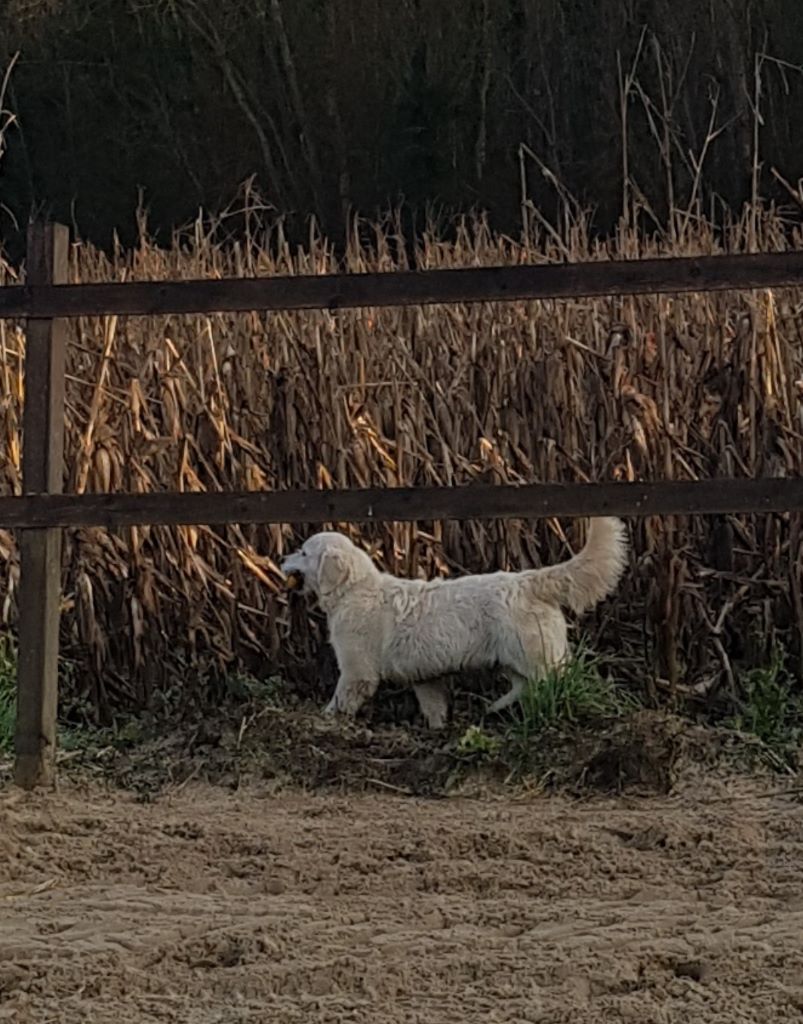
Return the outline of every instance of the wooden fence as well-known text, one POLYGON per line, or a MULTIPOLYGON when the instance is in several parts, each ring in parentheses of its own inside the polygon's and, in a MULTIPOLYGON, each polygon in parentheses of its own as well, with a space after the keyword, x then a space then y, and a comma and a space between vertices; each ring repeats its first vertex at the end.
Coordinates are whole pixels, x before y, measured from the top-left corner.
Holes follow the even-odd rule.
POLYGON ((172 282, 67 284, 68 230, 62 225, 35 223, 29 229, 26 285, 0 288, 0 317, 27 319, 23 429, 23 496, 0 498, 0 526, 20 530, 19 644, 15 779, 25 789, 54 781, 62 531, 63 527, 291 522, 304 523, 561 516, 570 517, 605 514, 629 516, 760 512, 803 510, 803 478, 560 485, 439 487, 333 491, 293 491, 238 493, 62 494, 66 318, 88 315, 147 315, 353 307, 544 299, 649 293, 671 293, 780 287, 803 288, 803 252, 535 266, 496 267, 392 273, 172 282))

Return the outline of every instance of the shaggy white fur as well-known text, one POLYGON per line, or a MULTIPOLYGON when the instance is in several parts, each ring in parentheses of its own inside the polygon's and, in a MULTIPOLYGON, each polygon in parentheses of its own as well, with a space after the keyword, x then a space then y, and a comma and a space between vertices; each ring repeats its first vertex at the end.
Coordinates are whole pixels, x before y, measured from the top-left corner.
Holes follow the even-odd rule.
POLYGON ((508 706, 520 697, 525 683, 561 661, 567 654, 567 627, 561 605, 581 614, 613 592, 625 568, 627 548, 624 526, 617 518, 591 519, 586 545, 572 558, 558 565, 515 573, 499 572, 433 581, 401 579, 379 571, 368 556, 341 533, 319 532, 285 560, 281 568, 287 576, 303 576, 305 592, 314 592, 328 619, 329 631, 340 673, 334 696, 325 710, 353 715, 375 693, 381 680, 412 683, 422 712, 431 728, 444 726, 448 709, 445 685, 431 680, 463 670, 499 668, 512 688, 489 709, 495 711, 508 706))

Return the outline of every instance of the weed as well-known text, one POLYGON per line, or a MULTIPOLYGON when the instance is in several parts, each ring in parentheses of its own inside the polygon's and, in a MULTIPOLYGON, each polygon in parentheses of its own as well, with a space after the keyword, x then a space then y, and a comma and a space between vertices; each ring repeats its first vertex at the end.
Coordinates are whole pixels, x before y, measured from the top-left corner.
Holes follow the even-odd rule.
POLYGON ((9 636, 3 634, 0 638, 0 753, 8 752, 12 749, 16 712, 16 676, 17 654, 15 645, 9 636))
MULTIPOLYGON (((0 754, 9 754, 13 749, 16 720, 16 695, 18 650, 14 639, 7 635, 0 635, 0 754)), ((108 742, 109 730, 102 730, 92 724, 90 707, 87 702, 75 699, 69 702, 67 716, 71 721, 70 725, 58 723, 58 746, 64 750, 71 751, 108 742)), ((73 689, 76 672, 75 662, 65 658, 59 658, 59 687, 61 691, 73 689)), ((60 707, 60 721, 64 709, 60 707)))
POLYGON ((499 751, 501 743, 499 737, 491 735, 476 725, 472 725, 463 734, 457 744, 457 751, 460 756, 471 757, 477 760, 495 757, 499 751))
POLYGON ((525 742, 531 737, 547 730, 579 725, 592 719, 607 716, 619 715, 638 706, 637 698, 603 678, 600 669, 601 662, 582 642, 571 658, 561 665, 551 669, 540 679, 531 681, 525 689, 518 708, 515 712, 511 733, 519 740, 525 742))
POLYGON ((286 685, 282 677, 274 675, 262 680, 248 673, 242 672, 235 672, 226 676, 223 682, 226 694, 235 700, 246 701, 255 701, 265 703, 273 703, 282 700, 286 695, 286 685))
POLYGON ((787 666, 784 652, 775 647, 769 665, 749 669, 739 677, 741 695, 739 711, 726 722, 729 726, 755 735, 787 766, 794 767, 803 735, 803 697, 795 688, 795 682, 787 666))

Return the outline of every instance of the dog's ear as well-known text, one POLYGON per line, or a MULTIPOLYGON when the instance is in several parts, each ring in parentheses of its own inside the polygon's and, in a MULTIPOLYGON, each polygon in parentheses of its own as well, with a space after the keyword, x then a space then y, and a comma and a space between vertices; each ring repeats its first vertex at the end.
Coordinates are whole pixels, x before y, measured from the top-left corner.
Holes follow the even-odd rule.
POLYGON ((321 596, 326 597, 346 582, 350 573, 350 566, 349 561, 343 552, 335 550, 324 551, 321 557, 318 568, 318 589, 321 596))

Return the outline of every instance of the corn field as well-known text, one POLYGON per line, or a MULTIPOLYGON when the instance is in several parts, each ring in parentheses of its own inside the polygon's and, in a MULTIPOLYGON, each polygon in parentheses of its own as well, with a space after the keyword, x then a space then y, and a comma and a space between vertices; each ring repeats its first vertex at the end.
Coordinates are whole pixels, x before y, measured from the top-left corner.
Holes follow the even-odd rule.
MULTIPOLYGON (((66 492, 271 489, 799 475, 802 471, 803 305, 800 294, 767 291, 743 296, 729 293, 400 309, 150 318, 86 318, 70 323, 68 356, 65 488, 66 492)), ((331 682, 321 618, 300 601, 286 598, 276 563, 300 538, 292 525, 262 527, 82 529, 66 533, 62 630, 63 654, 76 668, 69 686, 101 715, 143 706, 168 685, 200 700, 213 680, 241 671, 282 677, 301 695, 318 698, 331 682)), ((631 523, 632 566, 619 593, 589 623, 594 645, 615 655, 619 674, 655 702, 680 693, 707 702, 735 687, 739 665, 762 663, 774 643, 799 654, 803 628, 798 515, 648 519, 631 523)), ((137 249, 106 255, 84 244, 72 247, 71 277, 75 282, 406 270, 411 247, 392 218, 356 229, 347 252, 338 256, 313 230, 305 249, 291 249, 278 224, 266 229, 250 217, 240 241, 225 241, 220 224, 199 223, 163 248, 148 240, 144 225, 137 249)), ((496 236, 480 216, 431 230, 415 244, 418 265, 426 268, 800 248, 803 237, 772 208, 753 208, 717 231, 700 212, 677 214, 670 230, 648 234, 623 223, 614 239, 595 241, 585 215, 568 216, 561 230, 530 224, 527 239, 496 236)), ((565 557, 582 538, 569 523, 510 521, 342 526, 393 573, 425 576, 524 567, 565 557)), ((0 321, 0 490, 19 494, 24 356, 23 325, 0 321)), ((13 630, 19 570, 14 536, 0 529, 1 627, 13 630)), ((16 270, 3 267, 4 284, 20 282, 16 270)))

